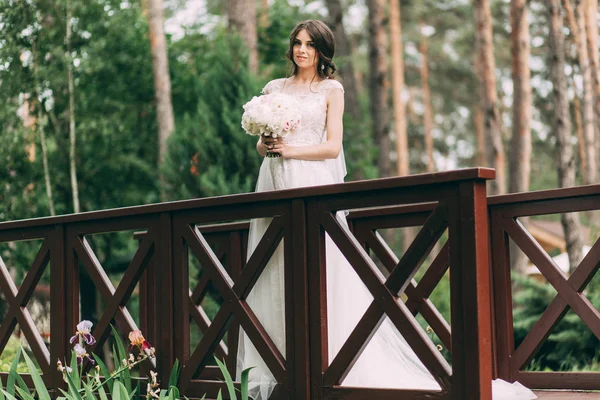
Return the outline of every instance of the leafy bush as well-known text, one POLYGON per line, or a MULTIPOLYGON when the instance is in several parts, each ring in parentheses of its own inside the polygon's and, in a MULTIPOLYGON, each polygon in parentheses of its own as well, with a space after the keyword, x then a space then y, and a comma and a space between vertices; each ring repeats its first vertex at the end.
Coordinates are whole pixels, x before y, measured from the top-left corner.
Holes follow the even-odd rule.
MULTIPOLYGON (((600 371, 600 341, 577 315, 571 309, 554 328, 542 345, 526 369, 534 371, 600 371)), ((514 292, 513 304, 514 308, 515 345, 517 346, 521 343, 556 295, 554 288, 548 283, 543 283, 515 274, 513 278, 517 288, 514 292)), ((586 296, 596 308, 600 308, 600 291, 599 282, 595 279, 590 283, 585 291, 586 296)))

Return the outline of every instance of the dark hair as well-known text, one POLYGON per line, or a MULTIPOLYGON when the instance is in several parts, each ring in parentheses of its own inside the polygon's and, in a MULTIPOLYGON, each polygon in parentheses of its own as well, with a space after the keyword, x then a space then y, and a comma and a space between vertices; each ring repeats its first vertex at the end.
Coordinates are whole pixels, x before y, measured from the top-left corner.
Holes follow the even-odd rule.
POLYGON ((329 27, 321 21, 317 20, 308 20, 298 23, 291 33, 289 47, 286 56, 291 62, 292 66, 291 75, 296 75, 298 68, 293 58, 293 48, 296 37, 300 31, 305 30, 311 38, 315 47, 316 53, 318 58, 317 73, 321 79, 333 78, 337 68, 332 60, 335 52, 335 41, 333 33, 329 27))

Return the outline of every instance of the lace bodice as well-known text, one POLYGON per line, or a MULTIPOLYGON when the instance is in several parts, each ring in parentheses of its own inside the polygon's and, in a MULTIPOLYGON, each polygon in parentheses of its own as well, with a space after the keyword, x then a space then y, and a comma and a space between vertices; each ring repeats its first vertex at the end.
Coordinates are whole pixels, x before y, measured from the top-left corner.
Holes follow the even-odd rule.
POLYGON ((322 143, 326 137, 326 130, 327 108, 326 100, 329 90, 338 88, 343 91, 343 87, 340 82, 333 79, 327 79, 310 86, 310 89, 296 90, 294 86, 287 82, 285 78, 270 81, 263 89, 262 93, 267 94, 279 91, 294 96, 300 104, 301 110, 301 127, 289 135, 284 139, 286 143, 297 145, 309 145, 322 143))

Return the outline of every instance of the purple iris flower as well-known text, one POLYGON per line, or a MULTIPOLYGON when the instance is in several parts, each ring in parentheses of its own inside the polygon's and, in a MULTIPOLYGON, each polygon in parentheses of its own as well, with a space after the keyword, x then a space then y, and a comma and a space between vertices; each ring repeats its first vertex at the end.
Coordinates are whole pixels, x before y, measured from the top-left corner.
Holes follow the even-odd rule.
POLYGON ((74 343, 80 336, 87 345, 92 345, 96 343, 96 339, 92 336, 91 331, 93 325, 92 321, 84 320, 77 325, 77 330, 75 335, 70 339, 70 343, 74 343))
POLYGON ((91 364, 95 364, 95 362, 89 355, 83 346, 79 343, 77 343, 74 347, 74 352, 75 350, 77 360, 77 364, 80 365, 84 358, 87 358, 91 364))

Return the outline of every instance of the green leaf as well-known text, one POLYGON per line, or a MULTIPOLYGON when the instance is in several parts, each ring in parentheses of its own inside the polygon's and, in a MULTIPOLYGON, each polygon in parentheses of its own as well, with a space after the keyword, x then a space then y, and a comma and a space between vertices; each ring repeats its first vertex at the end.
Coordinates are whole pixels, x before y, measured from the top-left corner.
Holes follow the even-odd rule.
MULTIPOLYGON (((75 384, 72 378, 72 376, 73 372, 69 373, 66 373, 65 375, 67 379, 68 389, 69 393, 69 397, 74 400, 80 400, 81 398, 77 389, 78 385, 75 384)), ((74 375, 77 376, 79 375, 74 375)))
POLYGON ((242 371, 241 378, 241 400, 247 400, 249 399, 248 390, 249 374, 253 366, 242 371))
MULTIPOLYGON (((117 347, 118 356, 120 361, 117 365, 121 365, 121 361, 128 358, 129 354, 126 350, 123 342, 118 331, 111 325, 111 329, 113 333, 117 347)), ((123 383, 128 392, 130 392, 134 389, 132 387, 130 371, 127 369, 122 372, 123 383)))
POLYGON ((176 387, 178 382, 179 376, 181 369, 178 359, 175 360, 175 361, 170 375, 168 384, 168 388, 175 387, 176 387))
POLYGON ((0 389, 0 390, 3 394, 8 400, 18 400, 15 397, 3 389, 0 389))
POLYGON ((121 360, 126 359, 128 358, 128 354, 125 350, 125 347, 123 342, 118 331, 116 330, 112 324, 111 323, 111 328, 117 347, 118 355, 121 360))
POLYGON ((16 389, 19 394, 20 398, 23 400, 36 400, 29 392, 19 387, 16 388, 16 389))
POLYGON ((231 400, 237 400, 236 392, 235 389, 232 378, 228 370, 227 369, 226 365, 215 357, 216 362, 224 377, 226 385, 228 389, 229 395, 231 400))
POLYGON ((173 385, 170 389, 171 393, 172 391, 173 396, 175 399, 179 399, 180 397, 180 392, 178 388, 174 386, 173 385))
POLYGON ((79 367, 77 363, 77 356, 75 352, 76 351, 72 351, 70 363, 71 372, 69 373, 73 382, 74 386, 74 390, 79 391, 81 388, 79 369, 79 367))
POLYGON ((222 396, 221 391, 220 389, 217 396, 217 399, 215 400, 222 400, 222 396))
POLYGON ((18 363, 20 359, 22 351, 22 347, 19 347, 11 365, 9 372, 9 375, 7 381, 7 385, 6 389, 8 394, 15 395, 15 382, 22 377, 20 377, 17 372, 18 363))
POLYGON ((113 389, 113 400, 129 400, 129 394, 126 388, 123 384, 123 383, 119 381, 115 381, 113 389))
POLYGON ((43 381, 40 374, 35 365, 26 352, 22 352, 30 372, 37 394, 37 398, 40 400, 51 400, 50 396, 44 382, 43 381))
MULTIPOLYGON (((66 396, 62 398, 70 400, 75 400, 71 395, 63 390, 64 389, 59 388, 60 392, 61 392, 66 396)), ((60 397, 59 398, 60 400, 60 397)))
MULTIPOLYGON (((121 365, 121 361, 119 358, 118 351, 117 353, 116 349, 114 345, 112 346, 113 362, 116 369, 118 369, 122 364, 121 365)), ((120 377, 115 376, 115 380, 118 380, 120 377)), ((114 385, 113 384, 113 388, 114 390, 114 385)), ((113 393, 114 395, 114 391, 113 390, 113 393)))
POLYGON ((2 378, 0 377, 0 400, 6 400, 6 398, 3 391, 1 391, 1 390, 3 387, 2 378))
POLYGON ((98 387, 97 391, 100 398, 100 400, 108 400, 108 398, 107 396, 104 388, 102 384, 101 386, 98 387))
POLYGON ((85 383, 85 382, 83 383, 85 394, 85 400, 96 400, 95 395, 94 397, 93 391, 91 387, 91 383, 85 383))
MULTIPOLYGON (((92 353, 93 356, 97 364, 100 368, 101 372, 104 377, 105 380, 100 387, 101 387, 105 384, 106 380, 106 379, 110 378, 111 374, 106 365, 96 354, 92 353)), ((107 385, 109 390, 109 392, 112 396, 113 391, 112 390, 113 386, 111 385, 107 385)))
POLYGON ((140 382, 138 379, 137 381, 135 393, 135 396, 132 397, 136 400, 140 400, 141 398, 141 387, 140 382))

